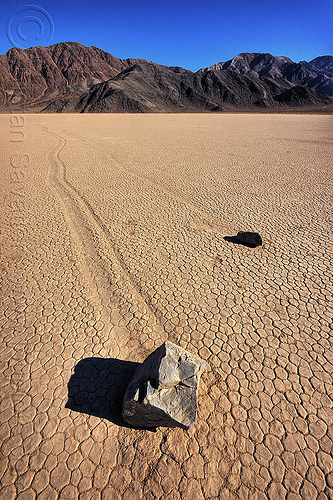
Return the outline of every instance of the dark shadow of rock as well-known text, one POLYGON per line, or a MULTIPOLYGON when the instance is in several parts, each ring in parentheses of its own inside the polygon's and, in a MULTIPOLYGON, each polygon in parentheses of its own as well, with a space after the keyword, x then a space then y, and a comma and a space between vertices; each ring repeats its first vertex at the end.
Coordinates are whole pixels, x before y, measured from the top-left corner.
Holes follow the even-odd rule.
POLYGON ((238 236, 226 236, 222 238, 228 242, 244 246, 251 248, 255 248, 259 245, 255 245, 239 241, 240 240, 236 237, 238 236))
POLYGON ((139 363, 132 362, 111 358, 103 358, 91 357, 82 360, 75 366, 74 373, 71 377, 68 383, 68 400, 66 404, 66 408, 79 412, 107 419, 112 422, 120 426, 130 427, 123 419, 121 413, 123 398, 129 383, 139 363))

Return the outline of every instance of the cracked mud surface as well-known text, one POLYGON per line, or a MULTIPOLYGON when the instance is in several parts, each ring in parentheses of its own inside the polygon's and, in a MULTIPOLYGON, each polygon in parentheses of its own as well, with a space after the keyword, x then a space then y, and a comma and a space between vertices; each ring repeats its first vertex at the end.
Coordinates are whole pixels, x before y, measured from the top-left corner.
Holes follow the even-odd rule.
POLYGON ((0 348, 1 352, 0 455, 1 499, 147 499, 190 500, 213 499, 268 500, 332 499, 333 377, 331 260, 332 124, 331 116, 257 115, 197 115, 25 115, 25 141, 14 143, 8 115, 1 115, 1 255, 0 348), (210 368, 200 378, 198 420, 189 431, 160 428, 154 432, 126 427, 120 415, 123 392, 140 361, 167 339, 207 361, 210 368), (241 230, 259 231, 264 246, 253 249, 224 240, 241 230))

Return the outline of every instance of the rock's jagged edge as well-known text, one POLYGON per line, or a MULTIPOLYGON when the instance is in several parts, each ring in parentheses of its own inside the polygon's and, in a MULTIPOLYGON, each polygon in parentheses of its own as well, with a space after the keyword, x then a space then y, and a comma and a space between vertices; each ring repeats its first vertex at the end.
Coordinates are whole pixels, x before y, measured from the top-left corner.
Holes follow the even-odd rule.
POLYGON ((156 427, 160 426, 173 427, 180 427, 188 430, 196 420, 198 388, 201 374, 209 366, 194 355, 170 342, 166 342, 148 356, 144 362, 137 369, 127 389, 124 399, 122 413, 124 420, 133 427, 156 427))

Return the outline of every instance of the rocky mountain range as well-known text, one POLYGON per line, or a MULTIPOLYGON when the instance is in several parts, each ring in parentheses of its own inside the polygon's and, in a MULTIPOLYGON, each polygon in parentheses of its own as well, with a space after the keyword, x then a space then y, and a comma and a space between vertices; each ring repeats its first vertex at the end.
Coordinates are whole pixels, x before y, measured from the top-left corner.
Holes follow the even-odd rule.
POLYGON ((316 106, 320 108, 333 106, 333 56, 318 57, 309 62, 296 63, 285 57, 275 57, 269 54, 253 53, 243 53, 230 60, 193 72, 180 67, 163 66, 140 59, 119 59, 96 47, 87 47, 75 42, 65 42, 46 47, 35 47, 23 50, 15 48, 9 50, 6 55, 0 55, 0 108, 2 112, 23 108, 30 111, 61 112, 183 112, 218 111, 234 109, 255 109, 316 106))
POLYGON ((256 77, 263 77, 276 79, 283 78, 294 84, 305 86, 319 93, 326 95, 333 96, 333 56, 327 56, 318 57, 309 62, 303 61, 296 63, 286 57, 281 56, 275 57, 270 54, 254 53, 243 53, 226 62, 219 63, 207 68, 204 68, 200 71, 219 70, 226 70, 231 69, 240 74, 256 77))

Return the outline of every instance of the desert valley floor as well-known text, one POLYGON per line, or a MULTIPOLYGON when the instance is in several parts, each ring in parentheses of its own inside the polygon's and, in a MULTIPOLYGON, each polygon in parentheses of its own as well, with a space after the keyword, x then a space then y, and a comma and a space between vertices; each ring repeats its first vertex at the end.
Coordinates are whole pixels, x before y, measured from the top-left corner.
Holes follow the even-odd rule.
POLYGON ((0 115, 1 171, 1 290, 0 311, 1 339, 0 470, 2 499, 200 500, 298 500, 333 499, 332 445, 333 437, 333 356, 331 324, 332 198, 332 116, 318 115, 229 114, 81 115, 0 115), (163 428, 152 431, 125 426, 120 413, 123 392, 137 364, 167 339, 202 357, 210 366, 200 379, 198 419, 189 431, 163 428), (262 247, 250 248, 231 241, 239 230, 259 231, 263 239, 262 247))

